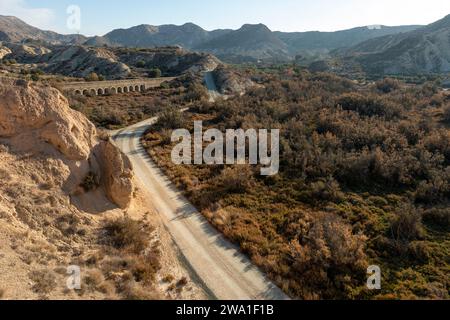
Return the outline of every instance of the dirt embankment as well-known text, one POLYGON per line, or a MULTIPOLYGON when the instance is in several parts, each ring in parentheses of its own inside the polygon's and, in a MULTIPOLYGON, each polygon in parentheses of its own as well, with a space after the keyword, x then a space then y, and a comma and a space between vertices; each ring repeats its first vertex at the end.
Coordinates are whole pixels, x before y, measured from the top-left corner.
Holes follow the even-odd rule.
POLYGON ((0 85, 0 267, 0 299, 103 299, 197 298, 203 296, 201 291, 190 282, 186 273, 178 261, 170 239, 153 212, 152 205, 145 200, 145 195, 135 185, 131 163, 108 139, 99 136, 95 127, 80 113, 69 108, 66 98, 57 90, 49 87, 33 86, 23 81, 2 81, 0 85), (68 268, 71 264, 81 266, 82 290, 69 290, 66 285, 68 268), (120 217, 125 223, 118 224, 123 235, 118 243, 117 234, 109 234, 104 226, 120 217), (139 221, 143 226, 141 235, 127 238, 128 233, 134 227, 130 219, 139 221), (129 249, 137 245, 131 241, 137 241, 141 244, 138 251, 129 249))

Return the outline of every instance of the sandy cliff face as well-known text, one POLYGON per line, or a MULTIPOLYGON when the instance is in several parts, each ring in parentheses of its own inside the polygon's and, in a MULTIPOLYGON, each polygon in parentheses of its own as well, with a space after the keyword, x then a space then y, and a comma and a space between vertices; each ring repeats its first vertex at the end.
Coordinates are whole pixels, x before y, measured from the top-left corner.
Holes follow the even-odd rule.
MULTIPOLYGON (((32 86, 23 81, 1 81, 0 86, 0 268, 0 299, 37 299, 45 297, 59 299, 77 299, 81 297, 74 291, 68 292, 66 286, 66 267, 73 264, 82 265, 82 261, 99 250, 96 232, 101 225, 100 217, 123 214, 112 200, 116 199, 115 192, 120 192, 120 207, 130 206, 133 189, 128 189, 128 197, 123 196, 124 189, 114 184, 124 182, 102 178, 102 185, 94 186, 92 190, 85 190, 82 186, 90 173, 100 176, 111 172, 108 166, 104 171, 103 166, 107 157, 120 157, 119 150, 110 148, 107 154, 101 154, 105 142, 98 139, 95 127, 81 114, 70 109, 64 96, 56 89, 39 86, 32 86), (111 188, 114 192, 107 193, 111 188)), ((113 291, 103 293, 96 291, 82 296, 89 299, 100 299, 114 295, 113 291)), ((126 177, 128 185, 132 185, 132 175, 128 171, 126 177)), ((89 268, 89 272, 99 273, 96 266, 89 268)), ((121 168, 116 168, 119 175, 121 168)))
POLYGON ((109 142, 98 139, 95 127, 80 113, 69 108, 66 98, 56 89, 46 87, 30 86, 27 82, 19 81, 12 85, 0 85, 0 94, 2 98, 0 102, 0 138, 7 139, 12 151, 19 153, 30 153, 48 157, 64 163, 69 174, 67 177, 61 177, 64 182, 63 186, 66 191, 74 195, 80 193, 80 187, 89 172, 99 178, 108 197, 121 208, 126 208, 130 203, 133 191, 132 170, 128 160, 109 142))

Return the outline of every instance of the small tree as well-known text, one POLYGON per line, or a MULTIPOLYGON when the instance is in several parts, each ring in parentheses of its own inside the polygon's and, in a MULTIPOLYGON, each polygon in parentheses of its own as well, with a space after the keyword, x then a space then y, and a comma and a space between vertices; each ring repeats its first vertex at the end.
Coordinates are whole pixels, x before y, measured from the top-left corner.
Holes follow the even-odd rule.
POLYGON ((148 76, 151 78, 158 78, 162 76, 162 73, 160 69, 156 68, 149 70, 148 76))
POLYGON ((86 81, 99 81, 99 75, 98 77, 97 73, 93 72, 91 73, 86 77, 85 78, 86 81))

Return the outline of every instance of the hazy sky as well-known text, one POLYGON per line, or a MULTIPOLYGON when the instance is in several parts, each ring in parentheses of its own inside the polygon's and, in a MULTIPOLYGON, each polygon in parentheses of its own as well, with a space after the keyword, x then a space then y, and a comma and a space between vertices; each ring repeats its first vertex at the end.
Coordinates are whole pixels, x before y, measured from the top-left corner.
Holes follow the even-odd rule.
POLYGON ((99 0, 0 0, 0 15, 14 15, 35 26, 63 33, 74 33, 67 26, 67 9, 69 5, 78 5, 81 10, 81 33, 87 35, 102 35, 116 28, 124 28, 140 24, 182 24, 186 22, 193 22, 208 30, 219 28, 238 28, 245 23, 263 23, 273 30, 288 31, 307 31, 311 30, 332 31, 361 26, 382 24, 387 25, 428 24, 450 14, 450 0, 444 0, 253 0, 99 0))

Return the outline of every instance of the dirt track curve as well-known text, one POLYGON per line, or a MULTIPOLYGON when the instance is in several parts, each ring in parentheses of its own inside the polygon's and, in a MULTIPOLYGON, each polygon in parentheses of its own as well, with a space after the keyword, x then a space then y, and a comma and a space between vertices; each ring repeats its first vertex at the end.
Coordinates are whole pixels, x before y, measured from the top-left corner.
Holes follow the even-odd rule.
POLYGON ((212 227, 209 223, 184 197, 165 176, 150 158, 141 144, 141 138, 148 127, 157 120, 153 118, 127 128, 115 133, 113 137, 116 144, 124 153, 128 155, 133 164, 135 175, 146 189, 151 201, 161 216, 167 229, 170 233, 184 258, 186 265, 192 273, 193 280, 198 282, 205 290, 211 299, 232 300, 272 299, 277 300, 287 299, 289 298, 259 270, 251 262, 237 247, 226 240, 222 234, 212 227))

